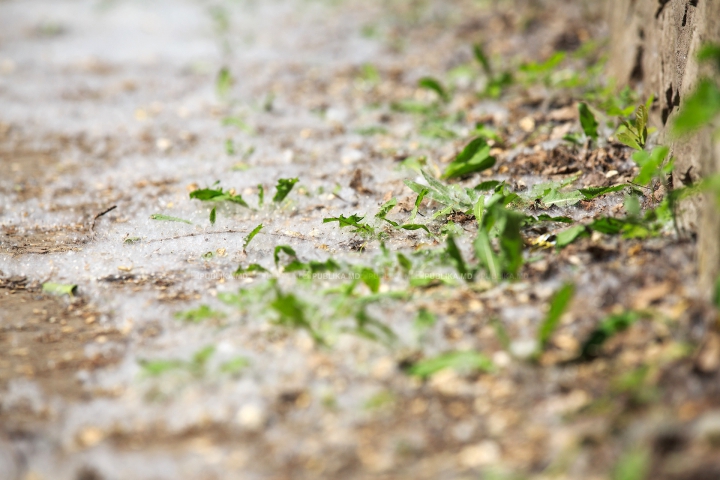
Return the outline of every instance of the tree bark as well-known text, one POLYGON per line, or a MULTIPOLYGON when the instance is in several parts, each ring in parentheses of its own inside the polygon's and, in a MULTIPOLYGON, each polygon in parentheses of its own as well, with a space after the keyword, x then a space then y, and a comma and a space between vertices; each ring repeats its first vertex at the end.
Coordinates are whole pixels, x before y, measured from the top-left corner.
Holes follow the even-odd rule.
MULTIPOLYGON (((656 100, 651 111, 651 123, 661 129, 660 142, 669 146, 675 159, 675 168, 672 178, 672 187, 677 188, 706 176, 720 172, 720 146, 714 140, 709 128, 688 139, 673 141, 665 132, 665 128, 676 114, 683 100, 704 74, 712 74, 699 64, 695 58, 701 46, 709 42, 720 43, 720 0, 609 0, 606 14, 611 34, 609 72, 620 84, 640 87, 646 96, 653 94, 656 100)), ((699 196, 685 201, 679 206, 678 223, 683 233, 698 236, 698 263, 701 289, 708 295, 720 271, 720 217, 716 203, 708 197, 699 196)))

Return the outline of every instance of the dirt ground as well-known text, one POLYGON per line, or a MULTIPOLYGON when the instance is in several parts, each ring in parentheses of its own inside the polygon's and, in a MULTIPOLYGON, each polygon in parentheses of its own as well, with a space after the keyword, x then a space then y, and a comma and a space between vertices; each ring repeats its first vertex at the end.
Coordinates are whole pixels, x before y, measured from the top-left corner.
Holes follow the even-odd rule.
MULTIPOLYGON (((622 190, 568 205, 524 204, 524 214, 569 217, 522 228, 525 261, 514 281, 459 280, 445 252, 450 231, 466 261, 475 261, 472 243, 478 231, 477 219, 465 211, 432 218, 442 207, 428 197, 418 205, 417 221, 429 229, 397 229, 375 218, 374 235, 362 235, 322 219, 358 214, 369 219, 392 197, 399 202, 388 218, 402 223, 412 214, 417 196, 403 181, 424 182, 420 167, 437 177, 483 125, 493 130, 493 168, 449 183, 470 187, 487 180, 504 181, 514 193, 530 192, 538 183, 576 178, 577 187, 624 185, 638 176, 628 148, 610 139, 599 146, 562 140, 567 133, 581 133, 577 110, 583 87, 567 87, 575 72, 590 72, 603 55, 604 26, 595 7, 580 2, 360 1, 46 0, 0 0, 0 479, 104 480, 115 479, 636 479, 699 480, 720 478, 720 326, 715 308, 698 295, 694 239, 669 229, 639 239, 593 232, 560 250, 550 243, 568 224, 628 214, 622 190), (568 61, 547 77, 528 68, 499 96, 477 94, 488 81, 471 48, 481 43, 496 70, 546 60, 558 51, 568 51, 568 61), (493 366, 412 375, 413 367, 446 352, 480 352, 493 366), (537 332, 555 294, 569 282, 576 293, 544 349, 536 356, 537 332), (581 347, 603 319, 636 311, 639 319, 610 338, 591 357, 580 356, 581 347), (290 256, 306 262, 333 259, 340 268, 310 281, 276 268, 290 256), (229 202, 209 204, 187 197, 216 183, 243 196, 248 208, 229 202), (361 282, 345 297, 346 280, 369 270, 381 272, 378 286, 361 282), (428 76, 440 79, 452 94, 446 103, 417 81, 428 76), (300 179, 285 201, 271 201, 279 178, 300 179), (57 295, 42 287, 49 282, 77 286, 71 295, 57 295), (418 284, 397 258, 398 251, 411 260, 418 284), (232 275, 256 263, 268 272, 232 275), (157 213, 186 221, 151 220, 157 213), (261 223, 262 231, 248 243, 248 234, 261 223)), ((650 211, 667 193, 656 183, 644 190, 641 207, 650 211)))

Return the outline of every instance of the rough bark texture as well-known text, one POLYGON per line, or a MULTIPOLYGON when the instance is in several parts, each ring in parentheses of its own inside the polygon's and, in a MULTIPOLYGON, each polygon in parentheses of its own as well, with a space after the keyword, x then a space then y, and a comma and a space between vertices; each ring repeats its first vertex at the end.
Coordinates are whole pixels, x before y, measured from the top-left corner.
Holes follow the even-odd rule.
MULTIPOLYGON (((654 94, 656 100, 651 113, 651 122, 663 130, 660 141, 671 146, 676 165, 672 181, 675 188, 695 180, 702 176, 720 172, 720 147, 714 145, 710 131, 705 131, 687 140, 673 142, 664 134, 664 128, 676 113, 683 99, 694 88, 704 71, 695 58, 700 47, 707 42, 720 42, 720 0, 610 0, 608 4, 607 17, 609 21, 611 36, 610 74, 621 84, 640 85, 646 95, 654 94)), ((679 223, 683 231, 698 234, 698 256, 701 284, 709 288, 720 271, 720 216, 715 203, 697 197, 680 206, 679 223)))

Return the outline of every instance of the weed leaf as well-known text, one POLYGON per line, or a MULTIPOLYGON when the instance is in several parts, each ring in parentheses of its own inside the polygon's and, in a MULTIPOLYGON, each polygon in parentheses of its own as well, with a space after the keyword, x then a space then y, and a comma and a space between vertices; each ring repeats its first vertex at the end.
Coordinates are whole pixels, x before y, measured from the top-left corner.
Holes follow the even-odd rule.
POLYGON ((447 246, 446 251, 455 264, 456 269, 463 278, 467 279, 468 270, 464 260, 463 261, 462 255, 452 235, 449 235, 447 239, 447 246))
POLYGON ((576 225, 556 234, 556 242, 555 244, 557 249, 561 249, 568 245, 572 243, 576 240, 580 238, 589 236, 587 228, 583 225, 576 225))
POLYGON ((442 101, 447 102, 451 99, 448 93, 438 80, 430 77, 425 77, 420 79, 418 83, 419 87, 435 92, 442 101))
POLYGON ((601 348, 605 341, 617 333, 626 329, 640 318, 640 314, 633 311, 630 311, 619 314, 613 315, 601 321, 597 328, 590 334, 582 346, 580 354, 580 358, 584 360, 588 360, 598 356, 601 348))
POLYGON ((559 291, 554 296, 550 303, 550 306, 547 314, 540 326, 538 333, 538 343, 541 350, 545 348, 550 338, 556 329, 563 314, 574 296, 575 288, 573 284, 568 283, 561 287, 559 291))
POLYGON ((274 261, 276 268, 278 268, 280 253, 284 253, 289 256, 293 258, 297 258, 297 254, 292 247, 285 245, 280 245, 275 247, 273 255, 274 261))
POLYGON ((190 221, 176 217, 171 216, 162 214, 152 214, 149 219, 160 221, 164 221, 179 222, 189 224, 193 224, 190 221))
POLYGON ((490 155, 490 147, 484 138, 476 138, 468 144, 452 163, 449 164, 442 178, 454 178, 463 176, 490 168, 495 165, 496 159, 490 155))
POLYGON ((442 354, 438 356, 420 361, 415 364, 408 369, 408 374, 414 376, 423 378, 427 378, 445 369, 451 368, 462 373, 485 372, 491 372, 493 369, 493 365, 490 359, 480 353, 472 351, 456 351, 442 354))
POLYGON ((583 131, 587 137, 592 139, 593 141, 597 141, 598 137, 598 123, 594 115, 587 105, 587 104, 581 102, 578 106, 580 118, 580 121, 583 131))
POLYGON ((590 187, 577 190, 585 197, 585 200, 591 200, 603 195, 614 192, 621 191, 628 185, 622 184, 614 186, 606 187, 590 187))
POLYGON ((273 198, 273 202, 278 203, 283 201, 287 196, 299 180, 298 178, 290 178, 288 179, 279 179, 276 188, 276 192, 273 198))
POLYGON ((77 289, 77 285, 71 284, 62 284, 50 282, 45 282, 47 283, 43 283, 42 288, 43 292, 50 294, 59 296, 66 295, 73 297, 77 289))
POLYGON ((262 230, 263 226, 264 225, 260 224, 254 228, 247 236, 244 241, 243 246, 243 251, 245 251, 248 246, 255 236, 262 230))

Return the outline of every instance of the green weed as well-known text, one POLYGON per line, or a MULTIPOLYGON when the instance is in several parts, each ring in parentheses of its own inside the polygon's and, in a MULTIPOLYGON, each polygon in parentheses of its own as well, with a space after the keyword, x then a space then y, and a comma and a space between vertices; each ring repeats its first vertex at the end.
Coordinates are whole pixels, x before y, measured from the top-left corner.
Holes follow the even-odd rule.
POLYGON ((575 291, 575 286, 569 283, 564 285, 557 291, 550 302, 549 309, 547 314, 542 322, 538 331, 538 353, 545 349, 552 335, 558 327, 561 318, 573 298, 575 291))
POLYGON ((657 178, 663 179, 673 170, 673 158, 666 162, 666 159, 669 152, 669 148, 664 146, 657 146, 649 153, 645 151, 638 151, 633 154, 632 159, 640 166, 640 171, 634 182, 640 185, 648 185, 652 179, 657 178))
POLYGON ((580 358, 583 360, 588 360, 598 356, 603 345, 606 341, 617 333, 625 330, 642 317, 640 313, 632 311, 628 311, 610 316, 601 321, 584 342, 581 349, 580 358))
POLYGON ((244 207, 249 208, 249 206, 242 197, 241 195, 235 194, 232 190, 228 191, 224 191, 221 187, 216 188, 210 188, 198 189, 190 192, 189 197, 192 199, 196 199, 202 201, 217 202, 226 201, 243 206, 244 207))
POLYGON ((77 285, 71 284, 63 284, 51 282, 46 282, 42 284, 42 291, 46 293, 59 296, 68 295, 69 297, 73 297, 77 290, 77 285))
POLYGON ((586 104, 581 102, 578 106, 581 126, 586 136, 596 142, 597 142, 598 138, 598 127, 599 125, 594 115, 590 109, 586 104))
POLYGON ((323 219, 323 223, 327 223, 338 222, 339 228, 354 227, 353 233, 357 233, 364 236, 375 236, 375 228, 366 223, 361 223, 365 216, 359 216, 357 213, 347 217, 341 214, 339 217, 325 218, 323 219))
POLYGON ((225 317, 225 314, 221 312, 213 310, 207 305, 200 305, 198 308, 176 313, 174 318, 191 323, 200 323, 209 319, 220 319, 225 317))
POLYGON ((177 222, 184 223, 192 225, 192 222, 189 221, 181 218, 167 215, 163 214, 152 214, 150 217, 151 220, 177 222))
POLYGON ((454 161, 449 164, 443 175, 445 179, 460 177, 485 170, 495 165, 496 159, 490 155, 490 147, 484 138, 476 138, 467 145, 460 154, 458 154, 454 161))
POLYGON ((449 102, 451 97, 447 91, 438 80, 430 77, 424 77, 418 81, 418 85, 420 88, 429 90, 433 92, 437 95, 439 99, 446 103, 449 102))
POLYGON ((480 353, 473 351, 455 351, 439 355, 435 357, 419 361, 408 368, 407 373, 412 376, 416 376, 425 379, 439 372, 451 368, 463 374, 479 372, 492 372, 494 367, 490 359, 480 353))
POLYGON ((189 361, 177 360, 142 360, 139 362, 143 370, 143 375, 147 377, 156 377, 171 371, 180 371, 188 373, 195 377, 200 377, 207 373, 206 368, 207 362, 215 354, 215 346, 207 346, 194 353, 192 357, 189 361))
POLYGON ((263 224, 260 224, 254 228, 247 236, 244 240, 242 248, 245 252, 250 243, 255 237, 263 228, 263 224))
POLYGON ((229 69, 226 67, 222 67, 218 73, 216 80, 216 93, 220 99, 226 99, 234 83, 234 80, 231 74, 229 69))
POLYGON ((232 274, 237 277, 244 275, 253 275, 263 273, 269 273, 269 271, 257 263, 252 263, 246 269, 241 266, 232 274))
POLYGON ((616 139, 627 146, 636 150, 642 151, 646 145, 648 134, 648 107, 641 105, 635 110, 635 120, 627 120, 621 119, 621 127, 616 133, 616 139))
POLYGON ((276 188, 276 192, 273 198, 273 202, 278 203, 282 202, 288 195, 299 180, 298 178, 290 178, 288 179, 279 179, 276 188))

